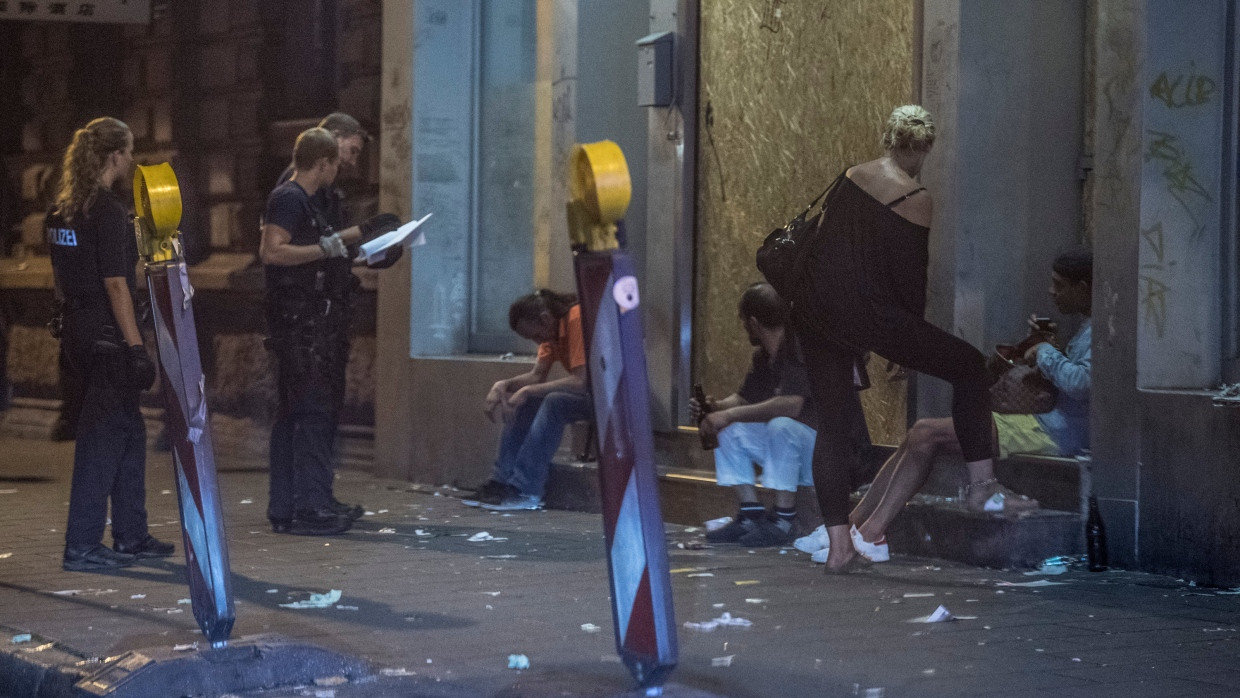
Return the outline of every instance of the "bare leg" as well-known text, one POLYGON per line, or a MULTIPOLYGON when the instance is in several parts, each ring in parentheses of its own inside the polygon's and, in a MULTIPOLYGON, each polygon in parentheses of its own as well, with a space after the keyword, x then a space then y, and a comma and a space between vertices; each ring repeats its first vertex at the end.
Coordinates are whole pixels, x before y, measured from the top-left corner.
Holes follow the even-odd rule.
POLYGON ((738 497, 738 502, 757 502, 759 501, 755 486, 747 484, 733 486, 738 497))
POLYGON ((931 471, 934 459, 939 452, 959 450, 952 419, 923 419, 914 424, 905 440, 906 454, 893 468, 890 484, 870 516, 857 527, 864 539, 872 542, 880 540, 885 534, 886 528, 903 509, 908 500, 923 486, 931 471))
POLYGON ((854 549, 849 530, 849 526, 844 525, 826 527, 826 529, 830 542, 830 548, 826 566, 830 568, 840 568, 847 564, 855 557, 859 555, 854 549))
POLYGON ((849 515, 850 524, 858 526, 871 517, 890 486, 894 474, 908 450, 908 441, 907 436, 890 458, 885 462, 868 489, 866 494, 849 515))
POLYGON ((796 507, 796 497, 797 493, 794 491, 776 490, 775 499, 775 507, 783 509, 792 509, 796 507))

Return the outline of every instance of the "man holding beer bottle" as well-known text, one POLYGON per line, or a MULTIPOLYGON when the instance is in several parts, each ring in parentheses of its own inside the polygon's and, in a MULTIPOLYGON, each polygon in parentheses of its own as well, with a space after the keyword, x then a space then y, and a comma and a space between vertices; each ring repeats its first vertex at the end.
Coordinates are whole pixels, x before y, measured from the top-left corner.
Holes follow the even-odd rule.
POLYGON ((732 523, 705 535, 709 543, 737 543, 750 547, 782 545, 792 542, 797 486, 812 486, 811 464, 817 424, 806 371, 797 341, 788 327, 788 305, 768 283, 751 284, 739 300, 739 316, 754 350, 751 367, 737 391, 721 400, 699 395, 690 401, 691 417, 699 424, 704 444, 713 436, 719 445, 714 449, 717 484, 734 487, 740 503, 739 511, 732 523), (762 466, 764 487, 775 490, 775 510, 769 515, 757 496, 754 462, 762 466))

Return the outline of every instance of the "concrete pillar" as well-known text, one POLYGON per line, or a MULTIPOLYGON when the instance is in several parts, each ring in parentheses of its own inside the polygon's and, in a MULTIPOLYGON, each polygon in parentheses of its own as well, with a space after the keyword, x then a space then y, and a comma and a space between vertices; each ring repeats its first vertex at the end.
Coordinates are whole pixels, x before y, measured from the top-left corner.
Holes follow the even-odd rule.
POLYGON ((647 199, 645 255, 646 285, 643 295, 648 352, 647 367, 652 393, 652 421, 656 430, 674 430, 678 425, 689 424, 690 370, 692 336, 696 185, 698 34, 698 0, 650 0, 649 32, 675 31, 674 57, 675 71, 675 104, 666 108, 648 108, 647 199))
POLYGON ((1136 563, 1138 477, 1140 460, 1140 397, 1137 390, 1137 336, 1133 330, 1138 324, 1137 282, 1139 262, 1140 199, 1142 113, 1141 64, 1144 47, 1141 0, 1097 0, 1094 62, 1095 142, 1096 151, 1093 174, 1094 315, 1091 434, 1093 492, 1097 493, 1108 532, 1112 564, 1131 567, 1136 563))
MULTIPOLYGON (((1033 312, 1056 317, 1048 295, 1051 262, 1059 249, 1082 239, 1080 174, 1084 11, 1076 0, 1014 0, 1002 3, 928 0, 924 3, 922 101, 934 116, 939 136, 921 177, 935 199, 927 319, 988 352, 998 343, 1020 339, 1026 332, 1025 318, 1033 312)), ((950 388, 939 380, 923 379, 918 382, 918 412, 923 416, 945 416, 950 410, 950 388)), ((1056 318, 1067 332, 1076 329, 1062 318, 1056 318)))

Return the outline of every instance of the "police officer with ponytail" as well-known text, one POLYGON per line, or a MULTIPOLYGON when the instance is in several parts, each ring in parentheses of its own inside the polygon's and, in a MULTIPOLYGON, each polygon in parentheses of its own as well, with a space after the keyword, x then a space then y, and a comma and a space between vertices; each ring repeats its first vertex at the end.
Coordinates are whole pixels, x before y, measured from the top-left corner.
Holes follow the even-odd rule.
MULTIPOLYGON (((344 230, 321 209, 322 191, 333 184, 342 161, 337 136, 323 128, 312 128, 300 134, 295 142, 292 173, 268 195, 259 256, 265 266, 269 347, 275 352, 279 367, 279 411, 271 435, 268 517, 275 532, 302 535, 328 535, 346 532, 362 511, 336 502, 332 492, 332 455, 338 416, 344 393, 348 345, 348 307, 356 282, 351 270, 357 244, 398 227, 400 220, 390 214, 379 214, 344 230)), ((399 260, 402 248, 397 246, 371 267, 386 268, 399 260)))
POLYGON ((149 535, 145 505, 145 426, 139 410, 140 393, 153 385, 156 369, 144 348, 134 304, 138 256, 137 245, 126 207, 112 190, 115 184, 130 176, 133 166, 133 136, 126 124, 116 119, 102 116, 76 131, 64 157, 59 193, 45 221, 57 293, 65 305, 60 337, 66 354, 86 388, 77 427, 74 463, 63 566, 65 570, 90 571, 129 566, 135 559, 170 556, 175 547, 149 535), (101 545, 111 500, 113 545, 111 549, 101 545))

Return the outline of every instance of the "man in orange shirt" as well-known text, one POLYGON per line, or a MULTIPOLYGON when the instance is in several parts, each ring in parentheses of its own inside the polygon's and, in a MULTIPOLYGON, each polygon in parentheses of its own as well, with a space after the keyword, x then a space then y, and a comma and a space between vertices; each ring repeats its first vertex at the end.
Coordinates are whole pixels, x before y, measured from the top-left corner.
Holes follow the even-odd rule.
POLYGON ((587 391, 585 350, 579 305, 575 296, 542 289, 514 301, 509 312, 510 327, 520 336, 540 343, 536 364, 529 372, 496 382, 486 396, 484 410, 491 420, 501 417, 505 424, 492 478, 477 491, 476 498, 465 503, 499 511, 540 509, 551 460, 558 447, 566 424, 592 418, 592 408, 587 391), (558 361, 569 375, 548 381, 549 371, 558 361))

